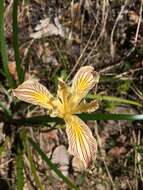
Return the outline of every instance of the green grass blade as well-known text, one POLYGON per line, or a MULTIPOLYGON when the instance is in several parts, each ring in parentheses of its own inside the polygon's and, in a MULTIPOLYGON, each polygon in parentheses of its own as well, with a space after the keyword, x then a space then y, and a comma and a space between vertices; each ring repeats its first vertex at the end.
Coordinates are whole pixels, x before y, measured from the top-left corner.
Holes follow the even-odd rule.
POLYGON ((16 156, 16 165, 17 177, 17 181, 16 186, 17 184, 17 190, 23 190, 24 184, 24 175, 23 171, 24 167, 23 157, 23 153, 21 152, 20 154, 19 152, 16 156))
POLYGON ((5 113, 7 118, 10 118, 12 114, 10 109, 8 109, 6 105, 2 102, 0 100, 0 106, 5 113))
POLYGON ((17 173, 16 180, 16 184, 17 188, 15 189, 19 190, 23 190, 24 186, 24 160, 23 156, 25 152, 25 148, 24 144, 25 146, 26 131, 23 127, 19 132, 15 134, 13 146, 14 151, 16 160, 16 175, 17 173))
POLYGON ((0 157, 1 155, 5 150, 5 143, 6 145, 5 141, 1 143, 0 146, 0 157))
POLYGON ((36 168, 33 161, 31 150, 29 144, 29 142, 26 138, 26 149, 28 157, 28 158, 30 165, 32 174, 35 180, 35 182, 37 186, 38 189, 40 190, 44 190, 44 188, 36 171, 36 168))
POLYGON ((47 164, 60 178, 72 189, 79 190, 78 186, 77 188, 76 186, 73 182, 63 175, 61 171, 56 167, 56 165, 51 162, 51 161, 46 155, 34 141, 30 138, 29 137, 29 141, 33 148, 41 157, 47 164))
POLYGON ((0 48, 1 54, 3 65, 3 69, 6 77, 8 81, 9 87, 14 88, 15 84, 15 82, 9 71, 8 66, 8 53, 6 41, 5 37, 4 22, 4 5, 5 1, 4 0, 0 0, 0 48))
POLYGON ((23 149, 22 134, 22 129, 19 134, 16 134, 14 141, 14 147, 16 151, 15 150, 16 169, 16 173, 17 177, 16 180, 16 184, 17 190, 23 190, 24 184, 24 171, 23 173, 24 168, 23 153, 23 149))
POLYGON ((4 151, 7 151, 6 145, 7 146, 9 142, 9 137, 7 135, 4 141, 5 142, 0 143, 0 157, 4 151))
POLYGON ((90 114, 81 114, 80 117, 82 119, 85 121, 92 120, 126 120, 130 121, 139 120, 143 120, 143 115, 139 115, 127 114, 112 114, 104 113, 106 114, 98 113, 92 113, 90 114))
POLYGON ((129 100, 117 97, 112 96, 108 96, 96 95, 91 94, 90 96, 90 93, 87 97, 87 98, 92 99, 96 99, 102 101, 103 100, 113 102, 121 103, 125 104, 129 104, 137 106, 142 107, 142 105, 135 101, 131 100, 129 100))
POLYGON ((26 118, 17 119, 13 119, 11 122, 15 125, 25 125, 25 126, 30 124, 33 125, 37 125, 42 124, 42 125, 46 124, 50 122, 55 123, 55 122, 60 123, 64 122, 63 121, 62 119, 55 117, 50 117, 49 115, 45 115, 43 116, 37 116, 26 118))
POLYGON ((14 0, 13 3, 13 10, 12 14, 13 20, 12 27, 13 25, 13 40, 14 52, 16 64, 16 68, 18 77, 19 83, 22 83, 24 80, 24 72, 21 65, 20 61, 19 46, 18 40, 19 42, 18 35, 18 8, 19 0, 14 0))
MULTIPOLYGON (((120 120, 137 121, 137 120, 139 121, 143 120, 143 115, 126 114, 116 114, 100 113, 93 113, 89 114, 83 113, 85 114, 80 114, 78 115, 81 119, 85 121, 92 120, 120 120)), ((63 124, 65 122, 61 119, 56 117, 54 118, 47 115, 43 115, 45 116, 38 116, 22 119, 13 119, 11 122, 12 124, 20 126, 21 125, 39 125, 46 124, 50 122, 55 122, 63 124)))

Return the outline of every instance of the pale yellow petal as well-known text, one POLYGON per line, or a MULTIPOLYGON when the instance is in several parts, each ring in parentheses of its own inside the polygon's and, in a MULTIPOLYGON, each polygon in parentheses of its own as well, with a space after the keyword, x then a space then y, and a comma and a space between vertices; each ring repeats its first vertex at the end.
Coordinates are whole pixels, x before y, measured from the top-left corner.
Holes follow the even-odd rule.
POLYGON ((98 83, 99 79, 99 74, 96 72, 95 72, 93 67, 91 66, 83 66, 85 67, 81 67, 78 71, 73 79, 72 84, 72 91, 74 99, 74 100, 77 104, 81 101, 83 97, 85 97, 87 93, 88 93, 90 89, 92 89, 95 84, 98 83))
POLYGON ((60 77, 58 81, 58 85, 57 98, 59 99, 59 103, 58 107, 60 110, 61 114, 64 113, 68 113, 70 110, 70 105, 69 107, 71 94, 70 88, 60 77))
POLYGON ((19 99, 26 102, 33 104, 38 105, 51 110, 52 108, 53 110, 53 102, 54 98, 47 89, 46 87, 41 84, 37 81, 27 80, 29 81, 26 81, 20 85, 15 89, 13 91, 13 95, 17 97, 19 99))
POLYGON ((99 106, 98 102, 95 100, 92 101, 88 103, 85 101, 80 102, 82 103, 78 103, 80 104, 76 106, 73 112, 76 114, 83 113, 83 112, 87 113, 85 112, 89 113, 93 112, 97 110, 99 106))
POLYGON ((68 148, 69 153, 80 159, 83 163, 85 168, 89 167, 89 166, 95 157, 97 150, 97 144, 95 139, 92 134, 90 129, 89 128, 79 117, 75 116, 68 116, 65 118, 66 126, 66 130, 69 142, 69 150, 68 148))

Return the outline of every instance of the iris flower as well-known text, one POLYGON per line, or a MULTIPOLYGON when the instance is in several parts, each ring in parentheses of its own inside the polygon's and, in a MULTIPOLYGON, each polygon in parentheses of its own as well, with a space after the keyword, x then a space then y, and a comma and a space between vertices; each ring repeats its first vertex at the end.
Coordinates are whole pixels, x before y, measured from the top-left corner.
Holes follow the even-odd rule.
POLYGON ((33 104, 38 105, 44 108, 48 109, 48 112, 51 117, 57 117, 62 118, 65 122, 66 127, 66 131, 69 143, 69 147, 68 149, 69 153, 76 157, 82 161, 85 168, 89 167, 89 166, 95 157, 97 149, 97 145, 96 140, 93 136, 90 129, 76 114, 87 112, 89 113, 94 111, 98 108, 98 104, 96 100, 90 101, 92 102, 87 102, 83 99, 99 80, 99 76, 97 72, 95 72, 93 66, 85 66, 81 67, 73 78, 71 86, 67 85, 60 77, 58 80, 58 85, 57 96, 55 97, 48 91, 46 87, 45 87, 37 81, 31 80, 26 81, 13 90, 13 94, 19 99, 26 102, 33 104))

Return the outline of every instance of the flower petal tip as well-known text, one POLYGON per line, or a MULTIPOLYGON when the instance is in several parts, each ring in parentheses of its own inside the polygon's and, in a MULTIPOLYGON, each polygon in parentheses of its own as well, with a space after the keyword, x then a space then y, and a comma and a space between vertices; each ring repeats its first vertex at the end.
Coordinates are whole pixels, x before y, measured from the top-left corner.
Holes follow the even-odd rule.
POLYGON ((81 119, 76 116, 71 116, 67 118, 66 125, 66 131, 68 136, 69 144, 69 150, 68 148, 69 153, 81 160, 83 162, 85 169, 89 167, 95 158, 97 150, 97 144, 96 140, 93 136, 90 129, 89 128, 81 119))

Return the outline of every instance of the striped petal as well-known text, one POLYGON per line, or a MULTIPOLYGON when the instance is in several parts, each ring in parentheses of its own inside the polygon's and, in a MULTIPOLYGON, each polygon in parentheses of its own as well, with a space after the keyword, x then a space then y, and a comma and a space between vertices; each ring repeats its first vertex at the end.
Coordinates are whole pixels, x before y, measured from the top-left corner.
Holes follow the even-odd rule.
POLYGON ((63 104, 67 104, 68 99, 69 99, 71 94, 70 89, 70 88, 60 77, 58 80, 58 88, 57 95, 60 100, 63 104))
POLYGON ((20 85, 15 89, 13 91, 13 95, 17 97, 19 99, 26 102, 37 105, 41 106, 50 110, 53 109, 53 104, 54 98, 47 89, 46 87, 41 84, 37 81, 27 80, 29 81, 26 81, 20 85))
POLYGON ((76 106, 74 111, 72 111, 76 114, 83 113, 84 112, 85 114, 85 112, 89 113, 93 112, 97 110, 99 106, 98 102, 95 100, 94 100, 89 103, 85 102, 87 101, 81 101, 83 102, 79 103, 80 104, 76 106))
POLYGON ((94 158, 97 150, 97 144, 95 139, 92 134, 90 129, 89 128, 79 117, 70 115, 65 118, 66 126, 66 130, 69 142, 69 150, 68 148, 69 153, 80 159, 83 163, 85 168, 89 167, 89 166, 94 158))
POLYGON ((96 83, 98 83, 99 79, 99 74, 96 72, 95 72, 93 67, 91 66, 85 66, 81 68, 80 67, 79 71, 78 71, 73 79, 72 84, 72 91, 75 103, 78 104, 86 95, 90 90, 91 89, 93 88, 96 83))
POLYGON ((56 104, 59 117, 63 117, 64 113, 65 113, 69 112, 70 108, 69 103, 70 105, 70 103, 69 99, 71 95, 70 91, 70 87, 60 78, 58 80, 58 86, 57 97, 57 101, 55 101, 55 105, 56 104))

